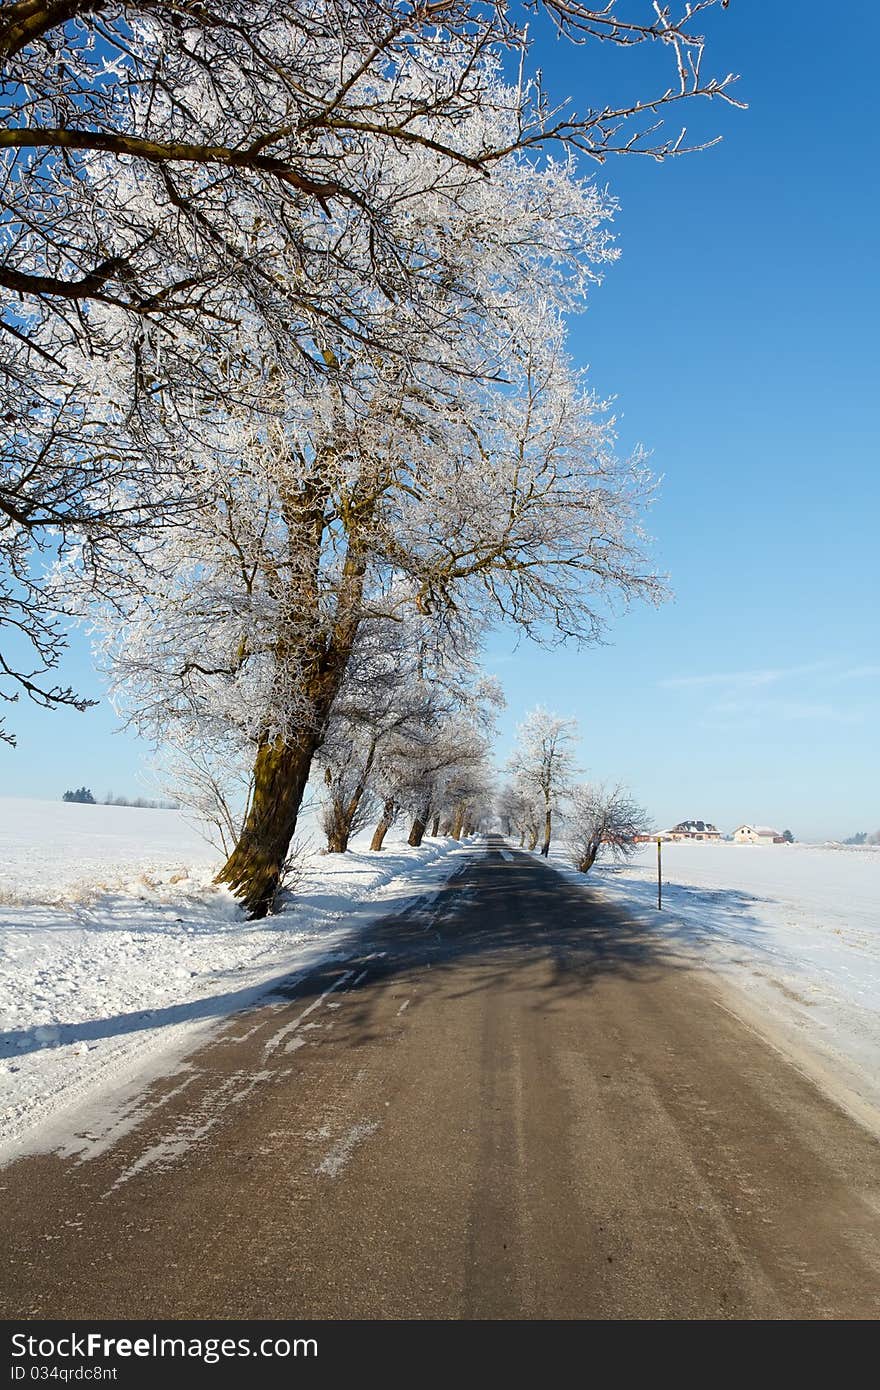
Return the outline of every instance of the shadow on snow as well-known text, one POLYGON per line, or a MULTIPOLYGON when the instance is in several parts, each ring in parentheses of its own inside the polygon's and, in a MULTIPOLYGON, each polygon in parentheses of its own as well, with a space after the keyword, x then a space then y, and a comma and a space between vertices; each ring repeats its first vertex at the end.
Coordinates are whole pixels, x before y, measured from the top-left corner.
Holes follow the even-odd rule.
MULTIPOLYGON (((565 997, 586 993, 604 975, 648 980, 667 970, 691 968, 694 950, 706 938, 691 923, 663 921, 659 930, 600 898, 588 884, 572 882, 540 859, 518 850, 506 861, 498 851, 502 841, 494 837, 487 854, 475 856, 441 886, 413 901, 410 895, 388 900, 381 920, 369 922, 377 907, 368 903, 353 912, 350 935, 319 965, 286 973, 257 986, 252 984, 188 1002, 90 1020, 52 1025, 52 1046, 95 1041, 139 1031, 233 1016, 260 1004, 310 1003, 346 977, 345 991, 359 993, 358 1008, 346 1010, 345 1027, 353 1042, 367 1042, 371 1035, 371 985, 401 975, 456 998, 502 984, 515 988, 522 965, 543 961, 548 967, 536 1008, 547 1012, 565 997), (456 969, 463 961, 473 966, 465 990, 456 969)), ((760 933, 761 925, 749 908, 760 899, 738 891, 711 893, 699 891, 700 905, 736 919, 738 940, 760 933)), ((19 1056, 45 1047, 32 1028, 0 1032, 0 1056, 19 1056)), ((526 987, 534 993, 533 974, 526 987)))

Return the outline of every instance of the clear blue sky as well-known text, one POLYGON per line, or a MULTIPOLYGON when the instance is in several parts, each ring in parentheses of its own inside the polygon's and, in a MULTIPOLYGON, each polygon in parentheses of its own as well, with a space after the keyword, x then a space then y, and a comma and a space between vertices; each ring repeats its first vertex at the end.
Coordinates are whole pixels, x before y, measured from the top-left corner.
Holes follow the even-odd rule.
MULTIPOLYGON (((723 830, 749 819, 791 828, 799 838, 835 837, 880 826, 880 646, 875 611, 878 588, 878 385, 877 157, 869 104, 880 43, 880 6, 861 7, 857 28, 820 1, 732 0, 728 11, 709 14, 711 70, 739 72, 746 113, 715 105, 687 111, 688 126, 698 134, 722 132, 725 142, 713 150, 659 166, 648 160, 617 160, 597 174, 622 202, 616 228, 623 253, 573 332, 573 348, 600 393, 616 396, 623 448, 644 442, 665 482, 651 521, 658 562, 669 573, 677 598, 659 610, 636 610, 613 624, 607 648, 546 653, 496 634, 486 664, 503 680, 509 700, 498 754, 503 761, 523 713, 539 701, 581 722, 585 771, 630 784, 660 825, 691 816, 713 819, 723 830)), ((17 752, 0 751, 0 794, 55 796, 84 780, 98 793, 143 791, 139 748, 127 735, 110 736, 115 722, 106 704, 84 715, 11 709, 21 742, 17 752)), ((541 36, 540 55, 550 89, 590 101, 608 52, 587 58, 541 36)), ((82 641, 77 643, 64 677, 96 690, 82 641)), ((647 55, 629 55, 613 74, 639 87, 647 55)))

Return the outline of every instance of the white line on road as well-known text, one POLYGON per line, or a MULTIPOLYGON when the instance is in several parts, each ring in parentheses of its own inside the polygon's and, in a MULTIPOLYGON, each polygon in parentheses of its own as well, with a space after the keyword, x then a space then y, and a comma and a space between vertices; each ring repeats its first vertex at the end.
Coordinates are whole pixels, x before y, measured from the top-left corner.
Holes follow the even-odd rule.
POLYGON ((315 1168, 315 1174, 335 1178, 349 1161, 357 1146, 367 1139, 379 1129, 378 1122, 361 1122, 354 1125, 345 1136, 344 1135, 315 1168))
POLYGON ((267 1041, 264 1047, 264 1056, 275 1050, 286 1037, 297 1028, 304 1019, 322 1004, 329 995, 353 977, 355 972, 351 970, 343 974, 293 1021, 285 1025, 267 1041))

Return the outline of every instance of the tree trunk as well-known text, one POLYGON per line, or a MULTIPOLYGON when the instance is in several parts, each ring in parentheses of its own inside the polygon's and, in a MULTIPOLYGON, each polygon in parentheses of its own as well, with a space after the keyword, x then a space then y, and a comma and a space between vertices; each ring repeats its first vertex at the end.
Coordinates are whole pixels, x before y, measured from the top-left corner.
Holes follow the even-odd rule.
POLYGON ((452 828, 452 836, 456 841, 460 841, 463 831, 465 812, 460 808, 456 808, 452 828))
POLYGON ((382 816, 375 829, 370 846, 370 851, 378 851, 382 849, 385 836, 393 822, 395 814, 394 801, 390 798, 384 802, 382 816))
MULTIPOLYGON (((280 739, 260 743, 253 772, 253 793, 250 809, 237 844, 215 881, 229 885, 253 918, 262 918, 272 909, 314 757, 320 746, 334 701, 340 688, 358 628, 358 617, 350 610, 339 617, 327 647, 320 646, 310 675, 302 677, 301 689, 313 716, 295 738, 287 742, 280 739)), ((359 599, 362 576, 355 575, 347 598, 359 599)))
POLYGON ((237 844, 215 881, 227 884, 241 900, 253 918, 263 918, 270 910, 278 888, 315 752, 320 741, 319 733, 308 731, 293 746, 278 740, 260 745, 255 761, 252 798, 249 812, 237 844))
POLYGON ((577 864, 578 871, 584 874, 588 873, 596 859, 598 851, 598 845, 594 846, 587 847, 581 856, 577 864))
POLYGON ((376 741, 372 740, 359 780, 349 801, 345 804, 335 798, 333 802, 333 819, 331 829, 327 833, 328 852, 341 853, 347 852, 357 812, 366 790, 367 784, 375 759, 376 741))
POLYGON ((327 832, 327 847, 329 853, 343 853, 347 852, 350 835, 350 820, 346 820, 345 809, 337 804, 334 808, 333 824, 327 832))
MULTIPOLYGON (((314 757, 323 738, 330 712, 339 691, 358 630, 367 558, 356 525, 346 526, 347 540, 345 557, 335 591, 335 610, 329 630, 321 618, 318 578, 328 489, 321 455, 316 458, 314 469, 299 490, 283 495, 282 510, 292 553, 310 563, 296 570, 298 577, 287 595, 295 611, 314 625, 304 652, 297 654, 298 643, 293 643, 293 656, 283 629, 279 634, 274 656, 279 673, 285 673, 287 661, 302 662, 295 680, 311 714, 306 726, 285 742, 279 738, 259 744, 254 770, 252 802, 239 840, 215 881, 229 886, 255 919, 269 913, 276 895, 314 757)), ((366 512, 358 524, 370 521, 366 512)))
POLYGON ((434 816, 431 832, 431 836, 435 838, 439 835, 440 818, 439 814, 434 816))
POLYGON ((551 807, 547 804, 545 815, 545 819, 544 840, 541 852, 543 857, 548 857, 551 839, 552 821, 551 807))
POLYGON ((383 818, 377 825, 374 831, 370 846, 371 851, 379 851, 383 849, 384 840, 390 825, 383 818))
POLYGON ((530 829, 529 836, 528 850, 532 851, 536 848, 538 836, 538 829, 530 829))
POLYGON ((408 844, 412 847, 420 847, 426 830, 431 809, 430 802, 426 802, 416 815, 413 821, 408 840, 408 844))

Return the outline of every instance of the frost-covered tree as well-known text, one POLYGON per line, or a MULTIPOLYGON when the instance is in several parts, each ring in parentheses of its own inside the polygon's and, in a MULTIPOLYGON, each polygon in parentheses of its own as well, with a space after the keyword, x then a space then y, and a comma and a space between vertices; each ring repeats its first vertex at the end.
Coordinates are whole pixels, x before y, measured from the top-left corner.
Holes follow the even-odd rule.
MULTIPOLYGON (((660 129, 666 111, 693 97, 732 99, 731 78, 702 77, 703 39, 693 25, 717 0, 683 5, 679 16, 641 0, 594 9, 568 0, 530 0, 518 5, 459 0, 412 4, 397 0, 171 0, 8 0, 0 13, 1 161, 0 382, 16 418, 34 389, 63 414, 83 407, 78 375, 93 376, 108 353, 122 348, 129 370, 124 414, 173 389, 182 368, 191 386, 213 390, 235 354, 238 329, 257 325, 288 368, 311 375, 356 346, 400 356, 396 317, 381 310, 389 302, 440 332, 451 314, 470 309, 474 285, 456 275, 455 239, 430 235, 420 205, 439 199, 464 213, 475 189, 492 179, 512 153, 582 151, 600 162, 611 153, 679 154, 685 147, 682 135, 666 140, 660 129), (653 48, 676 76, 625 100, 576 111, 571 103, 556 104, 531 67, 528 18, 542 8, 574 40, 653 48), (511 85, 500 78, 519 65, 519 79, 511 85)), ((16 513, 31 495, 13 474, 0 497, 16 513)))
POLYGON ((473 835, 491 809, 493 793, 493 779, 485 759, 475 768, 464 768, 462 773, 450 779, 447 788, 447 798, 450 808, 450 818, 447 822, 449 834, 456 840, 473 835))
POLYGON ((0 619, 13 636, 0 651, 0 698, 25 694, 44 705, 90 703, 52 677, 66 643, 41 579, 57 548, 78 547, 79 567, 100 585, 110 550, 146 528, 178 521, 202 480, 167 472, 163 430, 185 438, 221 399, 259 413, 265 372, 248 372, 255 354, 304 386, 332 376, 338 363, 363 350, 411 368, 415 321, 433 359, 462 323, 480 313, 481 282, 463 271, 459 252, 481 233, 481 190, 497 180, 502 200, 511 194, 507 166, 516 153, 582 151, 600 161, 611 153, 679 154, 686 141, 659 131, 664 113, 690 97, 731 99, 730 82, 702 76, 703 41, 693 23, 715 0, 683 6, 678 16, 636 0, 595 9, 570 0, 530 0, 517 6, 459 0, 412 4, 394 0, 171 0, 7 0, 0 11, 0 561, 0 619), (644 43, 670 61, 675 80, 580 111, 555 104, 531 69, 526 21, 542 8, 570 38, 625 47, 644 43), (520 66, 513 85, 500 77, 520 66))
POLYGON ((574 747, 577 736, 576 720, 563 718, 539 706, 529 713, 518 729, 517 744, 508 766, 516 786, 525 798, 538 799, 543 815, 543 838, 541 852, 544 857, 548 857, 552 834, 552 819, 561 802, 569 793, 575 769, 574 747))
POLYGON ((409 720, 385 744, 376 760, 374 788, 383 806, 370 847, 380 851, 389 828, 402 812, 410 818, 409 844, 418 847, 428 830, 437 835, 443 823, 447 833, 466 834, 492 800, 492 775, 489 765, 489 737, 500 696, 494 680, 453 687, 430 684, 427 701, 418 717, 409 720))
POLYGON ((503 833, 507 836, 518 835, 520 847, 525 847, 532 851, 536 848, 544 817, 544 807, 538 796, 531 790, 526 788, 520 783, 511 783, 504 787, 499 795, 496 808, 502 823, 503 833))
POLYGON ((567 820, 567 843, 572 862, 580 872, 587 874, 601 851, 606 851, 616 859, 626 859, 637 847, 637 837, 647 834, 650 829, 650 818, 626 789, 620 786, 608 787, 601 784, 579 784, 573 788, 567 820))
POLYGON ((441 723, 457 717, 491 727, 491 710, 503 701, 495 682, 481 676, 475 662, 474 634, 462 629, 461 624, 438 623, 406 608, 400 620, 392 623, 366 620, 360 628, 341 690, 333 706, 325 737, 316 757, 322 773, 322 819, 330 851, 345 852, 352 834, 366 823, 380 788, 385 806, 389 798, 389 775, 397 750, 412 740, 424 743, 441 723))
POLYGON ((433 364, 411 365, 432 348, 419 322, 408 325, 413 360, 405 370, 362 353, 338 362, 320 389, 306 391, 256 353, 254 369, 264 383, 261 411, 218 406, 181 438, 175 426, 164 444, 205 503, 186 527, 139 547, 118 566, 105 619, 111 665, 141 728, 157 731, 182 713, 201 718, 208 729, 231 726, 255 744, 253 796, 241 835, 221 875, 255 914, 269 909, 310 771, 364 622, 396 622, 405 611, 480 627, 489 616, 506 616, 527 630, 591 640, 601 629, 607 598, 658 597, 662 588, 644 558, 639 516, 652 487, 640 459, 616 459, 608 420, 564 355, 561 312, 580 302, 608 249, 602 225, 608 209, 592 188, 577 181, 570 169, 525 167, 513 160, 506 189, 488 184, 455 230, 459 272, 480 286, 481 312, 459 322, 433 364))
POLYGON ((352 738, 346 741, 335 738, 328 750, 327 743, 322 750, 321 765, 325 769, 318 818, 326 837, 328 852, 343 853, 347 851, 350 839, 368 824, 375 810, 376 802, 370 783, 376 749, 368 742, 352 738))
POLYGON ((463 739, 444 730, 431 744, 410 739, 391 742, 381 762, 377 783, 382 792, 382 809, 370 846, 373 851, 382 850, 386 834, 402 813, 408 812, 411 818, 408 840, 412 846, 419 846, 430 825, 432 835, 449 832, 456 838, 471 833, 492 802, 492 776, 485 746, 469 728, 463 739))
MULTIPOLYGON (((65 593, 48 579, 59 559, 76 567, 77 588, 89 584, 98 596, 105 591, 104 576, 131 562, 134 548, 149 529, 153 536, 180 525, 194 504, 194 493, 182 478, 156 459, 136 449, 116 411, 91 408, 87 399, 63 411, 56 400, 44 396, 40 379, 20 383, 17 406, 0 419, 0 702, 15 703, 23 695, 44 709, 66 706, 82 711, 97 703, 59 680, 56 674, 68 644, 65 593)), ((0 717, 0 739, 14 745, 15 739, 0 717)), ((78 389, 72 385, 67 404, 78 389)))
POLYGON ((398 804, 412 815, 408 843, 415 848, 421 844, 433 816, 449 818, 451 833, 457 825, 459 837, 491 797, 491 774, 488 767, 488 747, 484 735, 474 726, 455 720, 440 726, 425 741, 411 740, 402 748, 396 788, 398 804), (456 820, 461 806, 461 821, 456 820))
POLYGON ((162 326, 217 311, 216 287, 234 274, 248 283, 254 298, 296 322, 329 317, 337 335, 345 316, 321 298, 326 279, 315 229, 335 221, 341 234, 334 259, 354 277, 396 291, 414 268, 399 257, 396 237, 407 188, 384 183, 376 171, 386 149, 443 155, 449 179, 483 176, 511 149, 571 145, 600 160, 612 152, 647 152, 657 158, 683 151, 683 136, 664 141, 653 118, 694 95, 731 101, 731 78, 702 77, 703 38, 694 29, 695 17, 718 0, 683 5, 679 16, 641 0, 594 9, 571 0, 527 0, 519 5, 453 0, 411 4, 396 0, 221 0, 60 0, 7 0, 0 15, 0 89, 5 117, 0 146, 12 174, 2 185, 9 254, 0 271, 0 287, 62 315, 66 305, 107 304, 162 326), (624 102, 581 111, 557 106, 528 70, 528 13, 543 9, 576 41, 653 46, 669 57, 676 79, 624 102), (303 269, 298 284, 278 283, 271 262, 280 234, 296 245, 303 269), (478 149, 459 137, 473 107, 491 110, 494 119, 478 149), (513 66, 523 60, 514 103, 491 81, 502 60, 513 66))
POLYGON ((237 841, 249 805, 252 788, 252 748, 234 733, 211 740, 202 730, 194 729, 191 721, 184 719, 166 728, 164 740, 157 754, 157 772, 160 783, 207 840, 226 857, 237 841))
POLYGON ((365 825, 377 806, 375 788, 384 754, 391 744, 424 725, 431 716, 435 698, 422 673, 422 644, 427 636, 425 623, 410 621, 362 623, 346 671, 346 676, 331 713, 326 734, 316 757, 323 774, 322 819, 330 851, 345 852, 352 834, 365 825))

